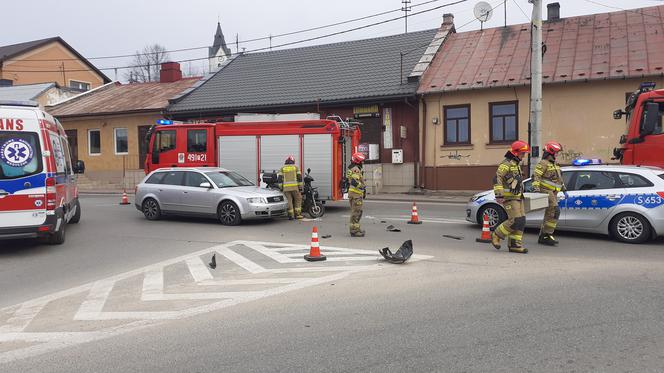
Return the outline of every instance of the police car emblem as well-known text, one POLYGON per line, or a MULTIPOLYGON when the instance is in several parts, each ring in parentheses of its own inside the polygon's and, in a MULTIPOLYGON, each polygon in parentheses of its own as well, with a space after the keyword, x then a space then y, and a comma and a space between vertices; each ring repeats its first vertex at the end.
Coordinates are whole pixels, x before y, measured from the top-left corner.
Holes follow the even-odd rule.
POLYGON ((32 160, 34 153, 31 145, 26 140, 15 138, 11 138, 4 143, 0 148, 0 158, 3 162, 12 167, 23 167, 28 164, 32 160))
POLYGON ((593 206, 597 206, 598 202, 597 200, 593 199, 591 202, 591 203, 593 206))
POLYGON ((582 200, 578 199, 575 201, 575 203, 578 207, 579 206, 583 203, 582 200))
POLYGON ((35 204, 36 207, 41 207, 43 203, 43 201, 41 200, 35 200, 34 204, 35 204))

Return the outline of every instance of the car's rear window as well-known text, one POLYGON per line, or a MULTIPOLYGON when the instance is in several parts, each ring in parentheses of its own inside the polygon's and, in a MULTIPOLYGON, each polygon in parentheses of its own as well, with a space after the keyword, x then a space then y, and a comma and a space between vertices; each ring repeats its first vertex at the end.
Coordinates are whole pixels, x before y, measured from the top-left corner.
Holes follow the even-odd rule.
POLYGON ((157 172, 153 174, 144 182, 147 184, 160 184, 165 174, 165 172, 157 172))
POLYGON ((664 173, 662 174, 660 174, 659 177, 663 179, 664 179, 664 173))
POLYGON ((37 174, 42 171, 42 159, 38 134, 29 132, 0 132, 0 180, 13 179, 37 174))

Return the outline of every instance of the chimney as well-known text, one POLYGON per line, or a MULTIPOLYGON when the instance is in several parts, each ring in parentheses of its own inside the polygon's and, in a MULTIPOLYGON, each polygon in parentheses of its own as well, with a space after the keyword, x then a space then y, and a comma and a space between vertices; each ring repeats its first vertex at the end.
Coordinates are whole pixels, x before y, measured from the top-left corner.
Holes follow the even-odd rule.
POLYGON ((450 13, 447 13, 443 15, 443 25, 450 25, 454 24, 454 15, 450 13))
POLYGON ((553 3, 547 4, 547 21, 556 21, 560 20, 560 5, 557 1, 553 3))
POLYGON ((182 73, 180 68, 180 64, 176 62, 165 62, 161 64, 160 75, 160 83, 167 83, 174 82, 178 81, 182 79, 182 73))

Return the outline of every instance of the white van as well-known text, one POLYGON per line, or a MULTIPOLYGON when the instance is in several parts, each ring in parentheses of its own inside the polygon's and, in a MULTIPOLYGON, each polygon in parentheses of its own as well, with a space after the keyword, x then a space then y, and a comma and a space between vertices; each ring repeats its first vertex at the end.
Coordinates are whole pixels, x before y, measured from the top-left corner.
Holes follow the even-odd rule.
POLYGON ((37 104, 32 102, 0 101, 0 239, 33 238, 42 237, 52 244, 62 244, 65 240, 65 232, 67 223, 76 223, 80 220, 81 212, 75 174, 84 172, 84 163, 80 160, 72 167, 69 144, 62 126, 55 118, 39 109, 37 104))

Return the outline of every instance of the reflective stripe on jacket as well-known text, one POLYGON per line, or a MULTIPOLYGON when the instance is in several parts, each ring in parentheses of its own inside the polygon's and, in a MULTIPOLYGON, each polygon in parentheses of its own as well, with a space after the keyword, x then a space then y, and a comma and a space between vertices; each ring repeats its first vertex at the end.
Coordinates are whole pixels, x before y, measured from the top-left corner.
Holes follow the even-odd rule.
POLYGON ((346 175, 349 183, 349 194, 352 194, 356 196, 363 197, 366 187, 362 170, 356 165, 350 165, 346 175))
POLYGON ((523 178, 519 162, 513 159, 506 158, 499 164, 494 181, 494 187, 493 187, 496 198, 502 198, 509 200, 522 199, 523 193, 522 195, 523 189, 522 184, 523 178))
POLYGON ((298 167, 294 165, 285 165, 279 170, 279 174, 280 186, 283 191, 292 191, 297 190, 301 187, 302 183, 302 179, 301 174, 298 167))
POLYGON ((556 193, 562 190, 564 185, 561 174, 561 170, 559 165, 555 163, 555 161, 548 159, 543 159, 536 165, 533 176, 533 191, 551 191, 556 193))

